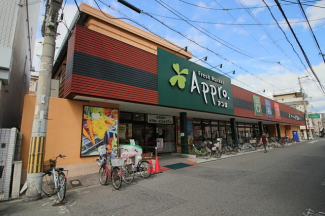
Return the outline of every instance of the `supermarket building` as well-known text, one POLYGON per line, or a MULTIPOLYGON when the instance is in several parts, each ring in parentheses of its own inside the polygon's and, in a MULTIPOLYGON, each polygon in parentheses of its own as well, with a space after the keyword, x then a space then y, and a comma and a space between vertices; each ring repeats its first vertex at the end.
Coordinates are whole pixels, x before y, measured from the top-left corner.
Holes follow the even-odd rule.
MULTIPOLYGON (((282 137, 300 133, 299 126, 304 125, 304 114, 297 110, 231 84, 231 80, 225 76, 189 61, 192 55, 181 48, 165 40, 118 19, 109 19, 109 14, 104 15, 101 11, 83 3, 80 7, 80 16, 76 16, 74 27, 61 48, 54 66, 52 78, 60 81, 59 97, 50 99, 48 128, 45 152, 45 160, 61 154, 67 155, 66 159, 58 162, 69 170, 69 177, 73 176, 97 172, 96 159, 101 151, 107 147, 115 150, 119 144, 129 143, 130 139, 143 148, 143 152, 152 152, 158 141, 162 148, 159 153, 178 151, 187 154, 187 144, 192 141, 213 140, 220 138, 238 143, 246 139, 259 137, 263 131, 272 136, 282 137)), ((35 95, 27 95, 25 99, 21 130, 24 135, 21 153, 23 161, 23 169, 26 173, 35 99, 35 95)))

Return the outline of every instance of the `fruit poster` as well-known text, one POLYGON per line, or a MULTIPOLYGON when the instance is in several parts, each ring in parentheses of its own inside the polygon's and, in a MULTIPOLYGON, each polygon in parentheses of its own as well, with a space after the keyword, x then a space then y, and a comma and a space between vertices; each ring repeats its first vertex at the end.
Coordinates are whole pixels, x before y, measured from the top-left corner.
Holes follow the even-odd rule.
POLYGON ((118 109, 88 106, 84 106, 83 112, 82 129, 81 152, 81 156, 91 156, 104 154, 107 147, 111 152, 117 152, 118 126, 118 117, 119 113, 118 109))

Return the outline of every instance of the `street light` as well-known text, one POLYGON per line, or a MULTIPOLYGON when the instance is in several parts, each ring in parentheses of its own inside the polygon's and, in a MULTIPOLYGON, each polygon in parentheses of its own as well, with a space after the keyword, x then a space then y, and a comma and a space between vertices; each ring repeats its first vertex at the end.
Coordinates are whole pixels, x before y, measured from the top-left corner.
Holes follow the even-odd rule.
POLYGON ((230 73, 235 74, 235 70, 231 71, 224 74, 229 74, 230 73))
POLYGON ((219 65, 209 68, 210 70, 217 67, 222 68, 222 64, 219 64, 219 65))
POLYGON ((207 61, 207 57, 208 59, 207 55, 206 57, 201 58, 193 62, 194 63, 201 60, 207 61))

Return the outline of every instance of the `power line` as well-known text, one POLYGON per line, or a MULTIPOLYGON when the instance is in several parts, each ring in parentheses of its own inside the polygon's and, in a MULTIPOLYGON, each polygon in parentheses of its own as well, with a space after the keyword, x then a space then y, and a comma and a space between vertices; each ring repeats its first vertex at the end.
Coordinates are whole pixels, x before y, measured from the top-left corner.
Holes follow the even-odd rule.
MULTIPOLYGON (((188 2, 183 0, 178 0, 189 5, 205 9, 210 10, 224 11, 237 10, 242 10, 245 8, 227 8, 221 9, 208 7, 202 6, 188 2)), ((249 9, 254 9, 265 8, 265 6, 258 6, 254 7, 249 7, 249 9)), ((277 5, 271 5, 272 7, 277 5)), ((288 5, 293 5, 291 4, 285 4, 288 5)))
POLYGON ((255 57, 248 53, 249 54, 243 52, 246 52, 237 47, 218 37, 207 30, 201 27, 198 27, 188 22, 187 21, 188 18, 183 15, 176 10, 171 7, 166 3, 161 0, 156 0, 157 3, 164 7, 175 15, 177 16, 190 25, 199 31, 213 40, 218 41, 216 42, 220 43, 228 48, 233 50, 238 53, 250 58, 260 61, 271 63, 276 63, 274 62, 269 61, 258 59, 260 58, 255 57), (183 18, 179 16, 183 16, 185 18, 183 18), (213 37, 211 36, 209 35, 213 35, 213 37), (219 40, 215 39, 218 38, 219 40), (207 34, 208 32, 210 34, 207 34), (205 33, 206 31, 207 33, 205 33), (203 30, 200 30, 201 29, 203 30))
MULTIPOLYGON (((112 8, 110 5, 108 5, 100 0, 99 0, 101 3, 110 8, 110 9, 115 11, 126 17, 125 19, 126 19, 140 26, 145 29, 149 32, 167 42, 173 45, 176 45, 171 42, 165 39, 152 31, 145 26, 130 18, 125 14, 121 12, 117 9, 112 8)), ((250 86, 239 80, 234 77, 233 77, 228 74, 217 68, 217 70, 224 74, 224 75, 229 77, 235 80, 252 89, 257 92, 259 92, 267 97, 270 97, 266 95, 265 94, 265 93, 261 91, 257 90, 250 86)), ((204 61, 204 63, 208 64, 211 68, 212 67, 214 66, 204 61)), ((196 58, 199 58, 195 56, 196 55, 191 54, 196 58)), ((179 52, 184 49, 180 48, 179 52)), ((149 17, 151 17, 151 16, 152 15, 148 14, 149 17)), ((141 12, 145 14, 147 13, 145 12, 141 12)), ((153 17, 152 18, 156 20, 157 19, 153 17)), ((159 20, 156 21, 160 22, 159 20)), ((163 25, 165 25, 164 23, 163 25)), ((168 28, 170 28, 169 26, 168 28)))
MULTIPOLYGON (((266 25, 264 26, 273 25, 278 25, 275 23, 263 23, 258 24, 254 23, 229 23, 211 22, 207 21, 191 20, 187 19, 189 20, 186 21, 195 23, 210 24, 218 24, 222 25, 239 26, 237 25, 244 26, 251 26, 266 25)), ((182 21, 184 19, 172 17, 147 12, 147 13, 152 15, 155 16, 163 17, 169 19, 177 20, 181 20, 182 21)), ((325 20, 325 18, 321 18, 317 19, 309 20, 309 22, 317 21, 321 20, 325 20)), ((293 21, 290 23, 306 23, 306 21, 293 21)), ((288 25, 285 23, 278 23, 281 25, 288 25)), ((230 13, 227 11, 226 11, 226 12, 230 13)))
POLYGON ((313 69, 313 68, 306 54, 293 30, 283 10, 281 6, 278 1, 279 0, 275 0, 276 4, 277 4, 279 9, 287 23, 291 31, 295 38, 295 39, 299 46, 304 56, 306 61, 309 66, 310 69, 317 80, 321 88, 321 89, 325 95, 325 92, 324 87, 321 83, 314 70, 313 69))
MULTIPOLYGON (((321 8, 325 8, 325 7, 323 7, 315 5, 304 4, 302 5, 313 7, 321 8)), ((280 0, 282 1, 294 4, 300 4, 298 3, 284 0, 280 0)))
POLYGON ((325 64, 325 56, 322 55, 323 53, 321 49, 314 33, 311 27, 307 17, 301 4, 300 0, 297 0, 299 4, 301 11, 306 20, 309 27, 309 29, 311 33, 315 43, 323 59, 323 60, 325 64))
POLYGON ((279 88, 268 82, 262 79, 255 75, 238 65, 233 62, 232 62, 226 58, 221 55, 222 54, 217 53, 209 48, 206 47, 189 38, 182 33, 178 31, 177 31, 166 24, 158 19, 145 12, 142 12, 145 14, 154 19, 171 30, 179 34, 188 40, 202 48, 205 49, 210 52, 214 54, 228 62, 244 71, 249 74, 264 82, 269 84, 269 85, 274 87, 278 89, 280 89, 279 88))
MULTIPOLYGON (((281 52, 285 55, 298 70, 300 70, 300 69, 290 57, 282 48, 276 41, 272 36, 266 29, 264 26, 259 25, 260 27, 272 41, 281 52)), ((255 15, 251 13, 251 12, 245 4, 240 0, 237 1, 244 7, 242 8, 245 8, 247 13, 254 19, 256 23, 260 24, 260 22, 255 15)))

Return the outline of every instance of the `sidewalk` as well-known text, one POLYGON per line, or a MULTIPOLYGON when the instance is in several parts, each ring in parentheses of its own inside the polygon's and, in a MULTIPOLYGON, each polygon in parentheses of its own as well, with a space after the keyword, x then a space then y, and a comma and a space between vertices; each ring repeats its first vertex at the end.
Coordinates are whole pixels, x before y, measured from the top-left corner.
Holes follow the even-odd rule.
MULTIPOLYGON (((159 161, 160 168, 162 172, 167 172, 171 169, 164 166, 171 166, 177 164, 182 164, 186 166, 180 167, 181 168, 194 165, 213 161, 222 160, 234 157, 242 156, 259 152, 263 152, 265 149, 259 149, 255 151, 246 152, 242 153, 238 153, 234 155, 224 155, 220 158, 215 158, 211 157, 210 159, 197 158, 193 155, 182 155, 177 153, 171 154, 164 154, 158 157, 159 161)), ((98 178, 98 173, 96 173, 85 175, 68 178, 70 177, 68 175, 67 191, 72 190, 99 185, 100 185, 98 178)), ((284 148, 293 145, 297 143, 293 143, 285 146, 284 148)), ((153 167, 155 167, 155 160, 153 160, 153 167)), ((305 140, 299 143, 302 143, 309 140, 305 140)), ((20 197, 20 199, 24 197, 24 195, 20 197)), ((137 174, 135 178, 139 177, 137 174)), ((268 151, 273 149, 269 148, 268 151)), ((277 147, 280 149, 283 147, 277 147)), ((160 173, 156 175, 161 175, 160 173)), ((174 168, 177 169, 179 168, 174 168)))
MULTIPOLYGON (((259 152, 263 152, 265 150, 263 149, 259 149, 255 151, 254 151, 239 153, 238 153, 234 155, 224 155, 223 154, 221 158, 215 158, 211 157, 210 159, 198 158, 197 158, 193 155, 188 155, 188 158, 183 155, 177 153, 171 154, 164 154, 158 157, 161 171, 164 172, 170 170, 169 168, 165 167, 170 165, 182 163, 185 164, 192 165, 209 162, 214 161, 221 160, 234 157, 242 156, 259 152)), ((75 189, 79 187, 85 187, 95 185, 99 185, 98 174, 99 173, 95 173, 91 174, 80 176, 69 178, 69 175, 68 178, 67 190, 75 189)), ((286 145, 284 148, 293 145, 298 143, 293 143, 286 145)), ((155 167, 155 160, 153 160, 153 167, 155 167)), ((269 148, 268 151, 272 150, 272 148, 269 148)), ((279 148, 283 148, 284 147, 277 147, 279 148)), ((305 141, 300 142, 301 143, 305 141)))

